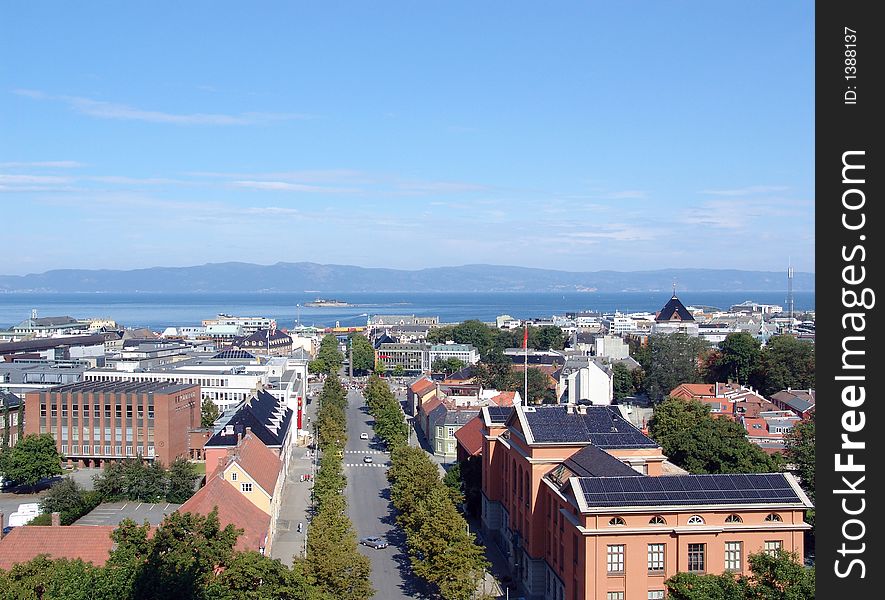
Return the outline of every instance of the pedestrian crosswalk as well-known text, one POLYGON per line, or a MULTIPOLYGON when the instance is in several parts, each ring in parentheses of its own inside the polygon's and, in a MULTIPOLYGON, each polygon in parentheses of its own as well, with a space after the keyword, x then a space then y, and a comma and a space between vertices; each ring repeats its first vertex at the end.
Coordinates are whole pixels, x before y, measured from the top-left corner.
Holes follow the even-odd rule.
POLYGON ((374 450, 346 450, 345 453, 348 454, 360 454, 364 455, 373 454, 388 454, 384 451, 374 450))
POLYGON ((343 466, 346 467, 367 467, 384 468, 391 467, 390 463, 344 463, 343 466))

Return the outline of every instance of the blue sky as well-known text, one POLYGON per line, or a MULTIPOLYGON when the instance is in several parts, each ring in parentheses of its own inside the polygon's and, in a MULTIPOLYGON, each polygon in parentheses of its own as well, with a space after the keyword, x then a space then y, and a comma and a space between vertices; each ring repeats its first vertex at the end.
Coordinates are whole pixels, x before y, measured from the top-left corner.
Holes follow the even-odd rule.
POLYGON ((813 2, 773 2, 174 2, 2 3, 0 13, 0 220, 5 249, 0 274, 21 274, 57 268, 132 268, 237 261, 261 263, 306 261, 410 269, 477 262, 575 270, 638 270, 680 267, 783 270, 789 258, 799 271, 814 271, 813 2))

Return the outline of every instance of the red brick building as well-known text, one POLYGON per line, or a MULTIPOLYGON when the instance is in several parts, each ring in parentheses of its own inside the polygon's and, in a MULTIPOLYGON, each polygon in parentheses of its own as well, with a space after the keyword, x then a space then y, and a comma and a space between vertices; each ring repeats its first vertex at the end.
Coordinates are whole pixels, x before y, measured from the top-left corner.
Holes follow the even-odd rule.
POLYGON ((669 467, 659 445, 622 418, 612 407, 563 405, 546 407, 483 408, 482 525, 486 540, 496 543, 507 558, 514 577, 532 600, 594 600, 657 599, 666 597, 664 581, 678 572, 719 574, 725 571, 747 572, 749 554, 780 549, 803 554, 804 514, 812 505, 791 474, 668 475, 669 467))
POLYGON ((110 382, 88 381, 27 393, 25 400, 25 434, 50 433, 55 438, 58 450, 70 461, 85 466, 101 466, 105 460, 120 460, 138 455, 149 460, 159 459, 167 466, 176 458, 189 456, 190 431, 200 426, 200 386, 193 384, 173 384, 165 382, 110 382))

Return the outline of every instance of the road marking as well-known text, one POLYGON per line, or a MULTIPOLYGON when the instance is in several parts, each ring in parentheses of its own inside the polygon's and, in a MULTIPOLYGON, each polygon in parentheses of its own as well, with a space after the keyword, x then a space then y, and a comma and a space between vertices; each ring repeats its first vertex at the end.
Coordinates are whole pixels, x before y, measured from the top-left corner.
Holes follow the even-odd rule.
POLYGON ((121 511, 128 506, 128 502, 126 503, 121 507, 120 508, 119 510, 121 511))
POLYGON ((153 508, 157 505, 151 504, 149 509, 147 510, 153 510, 153 508))
POLYGON ((139 510, 142 505, 141 501, 135 509, 137 511, 139 510))

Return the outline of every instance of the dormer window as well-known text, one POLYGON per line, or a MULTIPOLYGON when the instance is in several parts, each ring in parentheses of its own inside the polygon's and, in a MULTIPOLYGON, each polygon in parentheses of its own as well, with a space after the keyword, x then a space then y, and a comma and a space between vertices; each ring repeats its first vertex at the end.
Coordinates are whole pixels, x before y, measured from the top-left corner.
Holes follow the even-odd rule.
POLYGON ((688 519, 687 524, 690 525, 701 525, 706 524, 704 520, 701 516, 697 515, 693 515, 688 519))
POLYGON ((626 526, 626 524, 623 518, 619 517, 613 517, 608 523, 609 526, 626 526))
POLYGON ((658 515, 656 515, 649 520, 649 524, 652 525, 666 525, 666 521, 662 516, 658 515))
POLYGON ((725 523, 742 523, 743 521, 741 517, 736 514, 732 514, 725 518, 725 523))
POLYGON ((782 522, 782 519, 779 514, 773 513, 766 515, 765 519, 765 522, 782 522))

